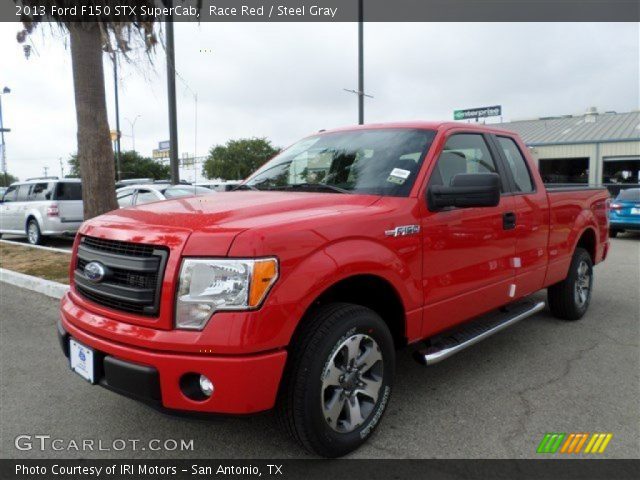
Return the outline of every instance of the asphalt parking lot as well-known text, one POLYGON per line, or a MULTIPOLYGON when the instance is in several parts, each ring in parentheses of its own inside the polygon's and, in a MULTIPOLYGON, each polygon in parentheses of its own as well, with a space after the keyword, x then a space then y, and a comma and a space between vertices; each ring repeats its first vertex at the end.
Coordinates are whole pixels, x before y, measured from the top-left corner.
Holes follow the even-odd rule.
MULTIPOLYGON (((424 368, 413 361, 408 350, 399 353, 395 391, 388 410, 376 434, 352 458, 540 458, 535 452, 545 432, 612 432, 613 438, 602 458, 640 458, 640 345, 640 235, 626 235, 612 241, 610 259, 596 269, 595 289, 589 312, 580 322, 563 322, 552 318, 546 310, 434 367, 424 368)), ((207 421, 166 416, 130 400, 89 384, 69 371, 56 337, 57 301, 0 282, 1 456, 13 458, 162 458, 280 458, 309 457, 280 431, 274 416, 269 413, 246 418, 217 417, 207 421), (20 434, 43 435, 69 440, 96 439, 111 447, 113 439, 140 439, 142 445, 151 439, 193 439, 193 451, 158 451, 126 449, 122 451, 18 451, 13 440, 20 434)))

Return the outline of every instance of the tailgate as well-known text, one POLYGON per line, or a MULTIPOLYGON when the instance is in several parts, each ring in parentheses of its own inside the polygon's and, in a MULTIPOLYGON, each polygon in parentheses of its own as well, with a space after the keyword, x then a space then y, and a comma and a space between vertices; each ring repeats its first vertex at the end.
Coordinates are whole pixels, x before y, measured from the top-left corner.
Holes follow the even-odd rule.
POLYGON ((57 202, 60 220, 64 223, 77 222, 83 222, 83 204, 82 200, 64 200, 57 202))

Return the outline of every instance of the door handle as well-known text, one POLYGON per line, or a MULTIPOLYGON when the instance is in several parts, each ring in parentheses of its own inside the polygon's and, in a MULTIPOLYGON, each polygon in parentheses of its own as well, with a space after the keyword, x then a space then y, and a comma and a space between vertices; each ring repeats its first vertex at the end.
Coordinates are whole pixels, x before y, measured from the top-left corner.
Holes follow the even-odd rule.
POLYGON ((503 214, 503 229, 506 230, 510 230, 515 228, 516 226, 516 214, 513 212, 507 212, 503 214))

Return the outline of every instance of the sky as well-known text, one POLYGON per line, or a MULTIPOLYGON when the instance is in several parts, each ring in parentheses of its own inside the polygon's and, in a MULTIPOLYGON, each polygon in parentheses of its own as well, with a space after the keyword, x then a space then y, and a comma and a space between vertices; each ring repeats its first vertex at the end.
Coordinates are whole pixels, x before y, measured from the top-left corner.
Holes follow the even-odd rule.
MULTIPOLYGON (((450 120, 454 109, 502 105, 504 121, 581 113, 593 105, 600 111, 626 112, 640 109, 640 29, 638 23, 461 23, 366 23, 365 28, 365 91, 375 98, 366 98, 365 123, 405 120, 450 120)), ((266 137, 278 146, 286 146, 315 131, 357 123, 357 97, 343 89, 357 89, 357 23, 179 23, 175 24, 179 152, 205 156, 212 146, 243 137, 266 137)), ((8 171, 22 179, 45 174, 60 175, 60 162, 67 172, 66 159, 76 151, 76 121, 68 37, 61 30, 41 29, 32 36, 34 51, 28 60, 14 38, 21 25, 14 23, 0 23, 0 87, 9 86, 12 92, 2 96, 4 125, 12 131, 5 136, 8 171)), ((122 150, 134 148, 147 157, 160 141, 169 139, 164 49, 158 48, 151 64, 140 52, 121 65, 119 77, 122 150)), ((115 129, 112 62, 105 57, 106 93, 110 127, 115 129)))

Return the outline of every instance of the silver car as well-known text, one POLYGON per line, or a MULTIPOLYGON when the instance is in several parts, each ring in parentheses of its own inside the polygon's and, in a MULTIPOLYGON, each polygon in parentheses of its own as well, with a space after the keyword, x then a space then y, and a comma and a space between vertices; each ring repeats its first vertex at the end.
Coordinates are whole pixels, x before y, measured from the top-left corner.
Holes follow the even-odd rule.
POLYGON ((47 177, 12 183, 0 199, 0 235, 7 234, 26 235, 30 244, 41 244, 44 236, 63 235, 75 235, 83 220, 83 210, 81 181, 77 179, 64 179, 60 180, 54 177, 47 177))
POLYGON ((116 193, 118 204, 122 208, 158 201, 184 197, 205 195, 215 193, 207 188, 191 185, 182 185, 184 184, 175 185, 160 183, 148 184, 130 185, 117 189, 116 193))

